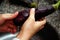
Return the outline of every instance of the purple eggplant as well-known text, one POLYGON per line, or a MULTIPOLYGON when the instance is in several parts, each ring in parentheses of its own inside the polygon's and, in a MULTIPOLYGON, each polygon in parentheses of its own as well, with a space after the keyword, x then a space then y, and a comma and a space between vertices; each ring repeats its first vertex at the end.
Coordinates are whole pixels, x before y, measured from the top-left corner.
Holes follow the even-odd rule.
MULTIPOLYGON (((35 19, 36 21, 43 17, 44 17, 50 14, 56 10, 51 6, 47 7, 44 7, 40 9, 35 9, 35 19)), ((15 25, 20 26, 24 23, 29 16, 30 9, 25 9, 27 10, 23 10, 19 12, 18 16, 14 19, 13 20, 15 25)))
MULTIPOLYGON (((44 17, 52 13, 57 10, 60 6, 60 1, 56 2, 58 3, 45 7, 43 7, 39 9, 35 9, 35 19, 36 21, 42 18, 43 17, 44 17)), ((13 20, 14 24, 17 26, 22 26, 22 25, 26 20, 29 16, 30 8, 29 9, 23 10, 19 12, 18 16, 14 19, 13 20)))

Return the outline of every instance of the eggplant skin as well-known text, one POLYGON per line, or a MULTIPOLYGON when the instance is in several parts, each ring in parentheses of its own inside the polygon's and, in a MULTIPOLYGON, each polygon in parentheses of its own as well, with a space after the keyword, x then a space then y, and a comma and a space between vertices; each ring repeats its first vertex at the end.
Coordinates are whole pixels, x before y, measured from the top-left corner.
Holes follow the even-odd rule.
POLYGON ((13 19, 14 24, 17 26, 23 26, 21 25, 25 22, 29 15, 29 10, 22 10, 24 11, 20 11, 18 15, 15 19, 13 19))
MULTIPOLYGON (((35 21, 36 21, 42 18, 43 17, 44 17, 54 12, 56 10, 52 7, 54 6, 47 6, 49 7, 44 7, 40 9, 36 9, 35 14, 35 21)), ((29 14, 30 8, 27 10, 28 9, 20 11, 18 16, 13 20, 15 25, 18 26, 22 26, 22 25, 29 16, 29 14)))
POLYGON ((36 9, 35 17, 36 19, 37 20, 43 17, 48 16, 48 15, 53 13, 53 12, 57 10, 51 5, 48 5, 50 6, 39 8, 41 9, 36 9))

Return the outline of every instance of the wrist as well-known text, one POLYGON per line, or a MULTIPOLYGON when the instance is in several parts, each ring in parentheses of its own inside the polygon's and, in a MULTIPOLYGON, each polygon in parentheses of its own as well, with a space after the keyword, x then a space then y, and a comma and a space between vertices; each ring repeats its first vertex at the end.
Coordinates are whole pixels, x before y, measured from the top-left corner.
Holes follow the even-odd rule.
POLYGON ((23 40, 30 40, 31 37, 27 34, 23 34, 23 32, 20 32, 17 36, 18 39, 23 40))
POLYGON ((17 38, 21 40, 28 40, 31 39, 26 36, 22 36, 18 35, 17 38))

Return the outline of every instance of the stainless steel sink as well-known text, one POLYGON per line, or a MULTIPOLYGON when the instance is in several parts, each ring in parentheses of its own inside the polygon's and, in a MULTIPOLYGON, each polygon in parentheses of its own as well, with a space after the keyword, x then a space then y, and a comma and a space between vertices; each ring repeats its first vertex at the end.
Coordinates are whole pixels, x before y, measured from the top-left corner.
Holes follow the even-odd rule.
POLYGON ((16 37, 16 36, 18 32, 14 34, 8 33, 0 33, 0 40, 11 40, 16 37))

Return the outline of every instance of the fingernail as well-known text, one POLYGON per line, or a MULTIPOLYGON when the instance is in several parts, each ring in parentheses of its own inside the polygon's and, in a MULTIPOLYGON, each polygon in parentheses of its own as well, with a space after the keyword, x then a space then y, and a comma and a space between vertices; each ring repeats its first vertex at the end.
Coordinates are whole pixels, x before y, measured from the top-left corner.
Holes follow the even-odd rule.
POLYGON ((33 8, 30 10, 30 14, 34 14, 35 12, 35 8, 33 8))
POLYGON ((18 10, 17 12, 14 13, 17 14, 18 14, 18 10))
POLYGON ((35 11, 35 8, 32 8, 32 11, 35 11))

